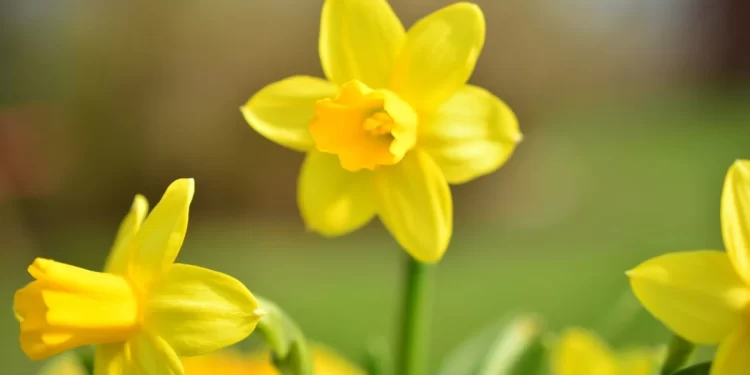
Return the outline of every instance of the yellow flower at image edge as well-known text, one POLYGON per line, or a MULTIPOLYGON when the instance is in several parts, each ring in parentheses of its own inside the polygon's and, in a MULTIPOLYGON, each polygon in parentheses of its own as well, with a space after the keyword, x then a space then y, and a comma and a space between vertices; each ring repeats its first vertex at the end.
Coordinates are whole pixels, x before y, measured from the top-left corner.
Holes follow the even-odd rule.
POLYGON ((552 375, 651 375, 656 364, 656 355, 648 350, 636 349, 615 353, 595 335, 582 329, 568 329, 562 336, 552 354, 552 375))
POLYGON ((418 21, 407 31, 385 0, 326 0, 323 6, 319 42, 319 54, 327 80, 306 76, 296 76, 268 85, 253 96, 241 109, 251 127, 272 141, 307 154, 298 182, 298 204, 307 228, 327 236, 343 235, 361 227, 377 215, 403 248, 421 262, 437 262, 443 257, 452 233, 452 200, 448 184, 464 183, 498 169, 510 157, 521 137, 515 115, 503 102, 484 89, 466 84, 473 71, 485 39, 485 22, 481 10, 474 4, 458 3, 443 8, 418 21))
MULTIPOLYGON (((268 352, 259 352, 247 354, 231 351, 225 351, 203 356, 187 358, 183 359, 186 375, 211 375, 215 374, 228 375, 282 375, 271 363, 268 352)), ((318 375, 366 375, 363 371, 332 350, 320 345, 313 345, 311 349, 313 358, 313 374, 318 375)))
POLYGON ((706 250, 666 254, 649 260, 627 273, 634 293, 646 308, 674 332, 694 343, 709 345, 720 344, 711 369, 711 375, 746 375, 750 368, 750 161, 740 160, 732 165, 727 174, 721 201, 721 225, 726 252, 706 250))
MULTIPOLYGON (((280 375, 279 371, 271 364, 268 353, 259 352, 250 354, 245 354, 232 350, 225 350, 201 356, 182 358, 185 375, 280 375)), ((314 345, 312 351, 314 366, 314 375, 366 375, 363 371, 332 350, 320 345, 314 345)), ((85 371, 75 355, 64 355, 47 365, 40 375, 86 375, 85 371)))
POLYGON ((42 359, 79 346, 96 344, 95 375, 146 374, 184 374, 179 357, 204 354, 238 342, 250 334, 263 314, 253 296, 239 281, 225 274, 194 266, 174 263, 183 242, 187 228, 189 208, 194 192, 193 179, 180 179, 170 185, 161 200, 147 218, 148 204, 143 196, 136 196, 130 212, 123 221, 103 273, 91 271, 45 259, 36 259, 28 271, 36 280, 15 293, 14 309, 20 324, 20 340, 23 351, 32 359, 42 359))

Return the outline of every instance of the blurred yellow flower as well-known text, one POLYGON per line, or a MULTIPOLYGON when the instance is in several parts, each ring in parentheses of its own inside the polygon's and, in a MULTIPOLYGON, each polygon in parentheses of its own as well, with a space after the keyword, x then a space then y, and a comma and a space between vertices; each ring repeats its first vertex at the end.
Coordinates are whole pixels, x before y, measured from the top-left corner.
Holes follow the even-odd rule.
POLYGON ((656 365, 656 357, 653 352, 645 350, 632 350, 619 353, 614 352, 594 334, 581 329, 570 329, 564 332, 552 355, 552 375, 651 375, 656 365))
POLYGON ((323 6, 319 39, 319 54, 327 80, 308 76, 294 76, 269 85, 251 97, 241 110, 250 126, 272 141, 307 154, 298 183, 298 202, 302 216, 308 228, 327 236, 343 235, 361 227, 377 215, 403 248, 421 262, 438 262, 446 251, 452 232, 452 201, 448 183, 463 183, 496 170, 509 158, 521 136, 515 115, 502 101, 484 89, 466 84, 473 71, 485 39, 485 20, 478 6, 467 3, 452 4, 420 20, 407 31, 385 0, 326 0, 323 6))
POLYGON ((726 252, 705 250, 666 254, 646 261, 628 273, 633 291, 644 307, 676 333, 690 341, 700 344, 720 344, 711 371, 711 375, 745 375, 750 367, 750 161, 738 160, 730 168, 726 177, 721 202, 721 225, 726 252))
POLYGON ((194 191, 194 180, 180 179, 171 184, 160 201, 147 218, 148 202, 141 196, 136 196, 130 212, 123 221, 103 273, 95 272, 45 259, 36 259, 28 271, 36 280, 15 293, 14 308, 21 329, 20 340, 23 351, 32 359, 42 359, 79 346, 96 344, 95 375, 148 374, 184 374, 179 356, 199 355, 231 345, 247 337, 254 329, 262 313, 253 295, 237 280, 227 275, 195 266, 173 263, 183 243, 188 223, 188 214, 194 191))
MULTIPOLYGON (((255 353, 247 355, 231 350, 226 350, 206 355, 186 358, 181 358, 186 375, 281 375, 271 364, 269 355, 265 353, 255 353)), ((316 344, 313 349, 314 375, 365 375, 365 373, 332 350, 316 344)), ((39 375, 87 375, 76 356, 66 355, 49 364, 39 375)))
MULTIPOLYGON (((187 375, 207 375, 211 374, 234 375, 282 375, 271 363, 268 353, 254 353, 246 355, 236 352, 226 351, 204 356, 184 358, 183 361, 187 375)), ((365 375, 365 373, 332 350, 316 344, 312 349, 315 375, 365 375)))

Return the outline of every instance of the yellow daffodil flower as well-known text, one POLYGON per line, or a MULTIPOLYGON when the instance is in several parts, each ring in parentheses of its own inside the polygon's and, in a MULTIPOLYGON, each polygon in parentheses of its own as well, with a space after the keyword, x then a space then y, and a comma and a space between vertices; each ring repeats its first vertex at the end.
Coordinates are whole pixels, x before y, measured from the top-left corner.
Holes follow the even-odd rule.
POLYGON ((750 160, 735 161, 727 173, 721 201, 721 225, 726 252, 705 250, 666 254, 649 260, 627 273, 634 293, 648 311, 673 331, 688 340, 700 344, 720 344, 711 369, 711 375, 745 375, 750 371, 750 160))
MULTIPOLYGON (((261 352, 245 355, 236 352, 226 351, 203 356, 187 358, 183 360, 187 375, 212 375, 216 374, 229 375, 282 375, 271 363, 269 353, 261 352)), ((313 361, 313 371, 315 375, 365 375, 365 373, 332 350, 320 345, 314 345, 312 349, 313 361)))
POLYGON ((582 329, 569 329, 563 334, 552 355, 552 375, 650 375, 655 367, 656 357, 652 352, 645 350, 631 350, 618 353, 613 352, 610 348, 595 335, 582 329))
POLYGON ((485 39, 485 22, 479 6, 467 3, 457 3, 437 11, 418 21, 407 31, 385 0, 326 0, 323 6, 319 39, 319 54, 327 80, 308 76, 294 76, 269 85, 254 95, 241 109, 248 123, 263 136, 286 147, 307 153, 298 181, 298 202, 303 219, 309 229, 327 236, 343 235, 362 227, 377 214, 402 247, 416 259, 423 262, 438 262, 447 248, 452 232, 452 200, 448 183, 463 183, 496 170, 509 158, 521 137, 515 115, 502 101, 484 89, 466 84, 473 71, 485 39))
POLYGON ((123 221, 103 273, 91 271, 45 259, 36 259, 28 270, 35 280, 15 293, 14 308, 21 327, 20 340, 22 349, 32 359, 42 359, 82 345, 96 345, 95 375, 171 375, 184 373, 179 357, 204 354, 238 342, 251 334, 263 313, 253 296, 242 283, 225 274, 190 265, 174 263, 183 242, 188 223, 188 214, 194 191, 194 180, 180 179, 171 184, 160 201, 146 219, 148 204, 143 196, 136 196, 130 212, 123 221))

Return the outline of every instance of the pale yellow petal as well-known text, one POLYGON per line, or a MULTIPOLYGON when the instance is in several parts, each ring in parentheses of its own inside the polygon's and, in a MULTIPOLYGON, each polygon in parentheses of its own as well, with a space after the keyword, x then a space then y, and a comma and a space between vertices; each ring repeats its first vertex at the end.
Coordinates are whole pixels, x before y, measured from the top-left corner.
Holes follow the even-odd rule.
POLYGON ((722 231, 727 252, 738 274, 750 285, 750 160, 738 160, 730 167, 725 180, 721 205, 721 215, 722 231))
POLYGON ((418 21, 407 33, 405 45, 397 59, 392 78, 392 89, 409 103, 421 110, 431 109, 444 102, 466 83, 473 71, 485 41, 485 22, 481 9, 476 5, 468 3, 457 3, 441 9, 418 21))
POLYGON ((326 98, 334 97, 338 91, 338 87, 332 83, 320 78, 305 76, 294 76, 271 84, 265 87, 251 97, 246 104, 241 107, 241 111, 249 125, 260 134, 272 141, 286 147, 300 151, 306 151, 313 148, 314 144, 309 132, 309 122, 315 117, 314 106, 317 101, 326 98))
POLYGON ((337 156, 318 152, 310 152, 306 158, 301 170, 298 185, 298 204, 307 228, 327 236, 336 236, 345 234, 360 228, 371 220, 375 214, 373 179, 373 173, 368 171, 350 172, 343 169, 337 156))
POLYGON ((194 193, 194 179, 178 179, 169 186, 161 199, 146 219, 141 228, 130 243, 129 253, 128 274, 131 281, 135 283, 142 292, 147 290, 153 280, 175 261, 187 232, 189 209, 194 193))
POLYGON ((517 144, 522 138, 516 117, 509 107, 499 99, 484 89, 474 86, 467 85, 454 94, 451 98, 426 117, 423 133, 420 137, 420 145, 435 161, 440 167, 449 183, 463 183, 492 172, 501 167, 512 154, 517 144))
POLYGON ((750 298, 750 291, 734 271, 728 257, 724 252, 712 251, 694 251, 668 254, 651 259, 628 272, 632 289, 636 296, 649 312, 676 333, 695 343, 704 344, 716 344, 726 337, 739 320, 746 316, 746 311, 750 298))
POLYGON ((319 47, 321 62, 326 76, 333 82, 340 84, 356 79, 375 89, 387 88, 396 57, 404 43, 405 35, 404 28, 386 0, 326 0, 322 10, 319 47))
POLYGON ((710 374, 713 375, 747 375, 750 370, 750 323, 746 320, 735 327, 730 334, 720 345, 714 359, 710 374))
POLYGON ((452 203, 450 189, 441 171, 429 155, 418 150, 409 153, 399 164, 379 170, 376 175, 376 182, 378 198, 378 212, 383 223, 404 249, 416 260, 427 263, 435 263, 441 259, 447 248, 452 232, 452 203))
POLYGON ((125 274, 127 270, 128 258, 128 251, 130 242, 139 229, 148 212, 148 202, 146 198, 141 195, 136 195, 130 209, 130 211, 123 220, 116 236, 114 244, 108 257, 104 269, 105 272, 117 274, 125 274))
MULTIPOLYGON (((73 352, 68 352, 55 357, 46 363, 37 375, 90 375, 83 366, 79 357, 73 352)), ((114 375, 120 375, 115 373, 114 375)))
POLYGON ((166 341, 159 337, 149 333, 143 332, 127 343, 129 348, 131 357, 126 366, 125 374, 130 375, 184 375, 184 369, 179 357, 166 341))
POLYGON ((122 343, 118 343, 114 344, 105 344, 96 346, 94 368, 94 375, 130 375, 126 373, 126 344, 122 343))
POLYGON ((155 284, 149 299, 145 324, 146 329, 161 337, 181 356, 192 356, 211 352, 236 343, 250 335, 263 313, 259 309, 259 305, 249 290, 239 281, 225 274, 200 267, 182 264, 174 264, 169 269, 165 277, 155 284))
POLYGON ((610 350, 605 343, 593 334, 581 329, 567 329, 562 335, 552 354, 552 374, 557 375, 618 375, 618 365, 616 357, 610 350))

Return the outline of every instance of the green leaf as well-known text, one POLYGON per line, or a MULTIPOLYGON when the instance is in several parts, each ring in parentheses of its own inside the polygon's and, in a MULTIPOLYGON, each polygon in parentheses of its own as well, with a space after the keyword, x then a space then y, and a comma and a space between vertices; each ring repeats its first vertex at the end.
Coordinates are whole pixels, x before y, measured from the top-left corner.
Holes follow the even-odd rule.
POLYGON ((484 330, 458 347, 446 360, 438 373, 440 375, 529 375, 538 372, 545 357, 545 350, 541 342, 542 326, 540 319, 535 316, 525 315, 517 315, 506 319, 484 330))
POLYGON ((709 375, 711 367, 711 362, 707 362, 688 367, 673 373, 672 375, 709 375))
POLYGON ((391 348, 386 338, 382 336, 377 336, 368 341, 364 355, 363 366, 368 375, 392 375, 394 372, 394 366, 391 348))
POLYGON ((259 322, 257 328, 272 352, 272 359, 275 367, 284 375, 313 375, 313 366, 312 357, 306 339, 295 322, 275 304, 262 298, 255 297, 266 314, 259 322))

